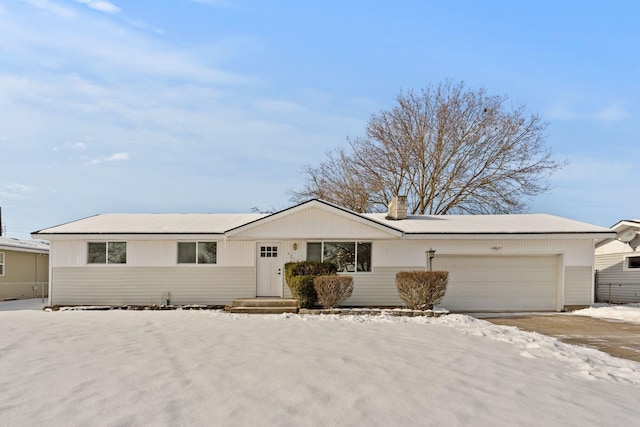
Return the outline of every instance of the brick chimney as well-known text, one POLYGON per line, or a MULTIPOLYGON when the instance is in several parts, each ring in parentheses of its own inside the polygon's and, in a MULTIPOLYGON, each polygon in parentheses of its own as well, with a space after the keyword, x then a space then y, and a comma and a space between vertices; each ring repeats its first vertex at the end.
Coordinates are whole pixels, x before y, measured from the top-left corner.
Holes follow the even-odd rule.
POLYGON ((397 220, 402 220, 407 218, 407 196, 395 196, 391 201, 388 206, 388 214, 386 219, 397 220))

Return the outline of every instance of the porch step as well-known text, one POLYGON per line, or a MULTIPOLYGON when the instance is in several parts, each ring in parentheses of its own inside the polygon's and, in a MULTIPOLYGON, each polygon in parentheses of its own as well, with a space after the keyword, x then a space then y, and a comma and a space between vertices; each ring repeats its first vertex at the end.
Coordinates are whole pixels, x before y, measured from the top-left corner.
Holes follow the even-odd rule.
POLYGON ((232 313, 253 314, 271 314, 294 313, 298 313, 297 301, 294 299, 270 298, 255 298, 251 299, 245 298, 234 299, 231 306, 225 307, 226 310, 232 313))
POLYGON ((231 313, 242 314, 272 314, 293 313, 297 313, 297 307, 293 308, 287 307, 231 307, 227 310, 231 313))
POLYGON ((271 298, 241 298, 233 300, 232 307, 270 307, 297 308, 297 303, 295 299, 271 298))

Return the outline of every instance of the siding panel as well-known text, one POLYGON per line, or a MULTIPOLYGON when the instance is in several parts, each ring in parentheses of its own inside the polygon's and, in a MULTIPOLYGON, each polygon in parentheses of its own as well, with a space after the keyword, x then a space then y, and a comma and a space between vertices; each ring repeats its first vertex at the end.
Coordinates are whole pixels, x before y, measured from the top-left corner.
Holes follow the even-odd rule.
POLYGON ((109 267, 105 268, 83 267, 85 268, 54 268, 51 273, 55 284, 51 296, 51 304, 85 305, 90 304, 119 305, 130 304, 161 304, 163 292, 170 292, 171 304, 199 304, 220 305, 229 304, 235 298, 251 298, 255 296, 255 273, 253 268, 218 268, 214 267, 154 268, 109 267))
POLYGON ((436 260, 440 257, 450 255, 563 255, 565 265, 581 266, 592 265, 594 254, 593 240, 589 239, 575 240, 524 239, 520 240, 439 240, 434 239, 430 240, 382 240, 374 242, 372 263, 376 266, 383 267, 390 267, 406 265, 416 265, 424 269, 426 265, 426 251, 431 248, 436 250, 436 260))
POLYGON ((565 305, 590 305, 593 301, 593 293, 592 289, 593 277, 593 269, 589 266, 571 266, 565 268, 565 305))
POLYGON ((597 255, 595 258, 595 269, 598 270, 596 288, 596 300, 600 302, 625 303, 635 303, 640 302, 640 271, 625 271, 623 267, 624 253, 614 253, 610 254, 597 255))
POLYGON ((254 240, 259 240, 263 239, 272 240, 304 238, 309 239, 358 239, 389 238, 389 233, 378 228, 371 223, 371 225, 351 219, 348 215, 342 216, 335 213, 318 209, 307 209, 300 212, 262 224, 258 227, 249 229, 238 234, 233 238, 242 238, 254 240))

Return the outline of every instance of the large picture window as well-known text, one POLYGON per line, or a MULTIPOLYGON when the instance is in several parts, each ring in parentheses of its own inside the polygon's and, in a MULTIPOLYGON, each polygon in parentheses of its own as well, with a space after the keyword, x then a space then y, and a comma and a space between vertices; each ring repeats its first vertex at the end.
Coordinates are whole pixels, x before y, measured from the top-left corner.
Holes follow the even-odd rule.
POLYGON ((338 267, 339 272, 371 272, 371 254, 372 242, 309 242, 307 245, 307 260, 328 261, 335 263, 338 267))
POLYGON ((126 264, 126 251, 127 247, 126 242, 88 242, 88 264, 126 264))
POLYGON ((177 262, 180 264, 217 264, 217 242, 178 242, 178 258, 177 262))
POLYGON ((0 252, 0 276, 4 276, 5 268, 5 260, 4 253, 2 252, 0 252))

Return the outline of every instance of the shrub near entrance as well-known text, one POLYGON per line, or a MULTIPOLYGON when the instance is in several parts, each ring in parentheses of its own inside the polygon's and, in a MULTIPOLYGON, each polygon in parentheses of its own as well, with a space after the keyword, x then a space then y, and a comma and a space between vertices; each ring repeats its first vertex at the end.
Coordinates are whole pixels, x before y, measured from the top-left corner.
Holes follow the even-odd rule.
POLYGON ((351 276, 337 275, 325 275, 315 277, 314 282, 314 288, 317 294, 318 300, 324 309, 335 308, 342 302, 350 297, 353 291, 353 279, 351 276))
POLYGON ((321 275, 335 275, 337 272, 337 266, 331 262, 309 261, 304 261, 300 262, 285 263, 285 278, 293 297, 297 300, 299 308, 313 308, 317 301, 317 294, 314 287, 314 277, 321 275))
POLYGON ((396 274, 396 284, 400 297, 409 309, 418 310, 432 309, 434 305, 439 303, 445 295, 446 289, 448 282, 448 271, 404 271, 396 274))

